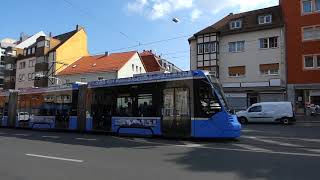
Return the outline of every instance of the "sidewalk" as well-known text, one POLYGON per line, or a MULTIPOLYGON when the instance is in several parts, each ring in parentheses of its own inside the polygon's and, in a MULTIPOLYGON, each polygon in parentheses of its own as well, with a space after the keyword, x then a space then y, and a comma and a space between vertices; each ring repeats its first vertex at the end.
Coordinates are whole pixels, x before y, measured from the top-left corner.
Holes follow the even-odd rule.
POLYGON ((296 119, 297 121, 295 122, 300 123, 320 123, 320 116, 313 116, 315 117, 310 116, 300 115, 296 115, 296 119))

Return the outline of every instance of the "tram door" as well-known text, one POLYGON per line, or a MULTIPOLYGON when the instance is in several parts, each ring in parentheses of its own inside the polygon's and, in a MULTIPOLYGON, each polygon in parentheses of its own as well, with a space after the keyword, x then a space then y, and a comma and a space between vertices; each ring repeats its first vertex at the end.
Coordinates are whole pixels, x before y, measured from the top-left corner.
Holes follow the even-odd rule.
POLYGON ((188 88, 172 88, 170 89, 165 89, 163 92, 163 98, 162 121, 162 131, 163 135, 167 136, 176 137, 189 137, 191 134, 191 127, 190 104, 190 93, 188 88))
POLYGON ((112 108, 112 100, 111 96, 107 94, 102 93, 98 95, 95 102, 92 106, 93 116, 93 129, 95 130, 106 131, 110 131, 111 129, 112 108))

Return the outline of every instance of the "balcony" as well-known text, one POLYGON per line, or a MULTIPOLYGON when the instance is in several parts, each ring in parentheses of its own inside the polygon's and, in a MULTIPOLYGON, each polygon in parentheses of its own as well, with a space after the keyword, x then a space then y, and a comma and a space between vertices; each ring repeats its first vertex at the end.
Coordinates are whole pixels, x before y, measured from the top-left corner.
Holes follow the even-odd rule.
POLYGON ((35 66, 35 72, 44 71, 48 71, 49 66, 47 62, 42 62, 40 63, 36 63, 35 66))
POLYGON ((34 85, 36 87, 48 87, 48 78, 35 78, 34 85))

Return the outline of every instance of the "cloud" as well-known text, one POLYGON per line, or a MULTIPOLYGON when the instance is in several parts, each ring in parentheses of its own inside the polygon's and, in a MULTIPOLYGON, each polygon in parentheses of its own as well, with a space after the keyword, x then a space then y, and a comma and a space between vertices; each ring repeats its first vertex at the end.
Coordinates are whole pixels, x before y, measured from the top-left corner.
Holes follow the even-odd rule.
POLYGON ((202 16, 202 11, 201 11, 198 9, 194 9, 193 11, 192 9, 191 16, 191 21, 193 22, 197 20, 199 17, 200 19, 201 14, 202 16))
POLYGON ((277 5, 279 0, 222 0, 224 1, 218 0, 131 0, 127 5, 128 11, 145 15, 148 19, 155 20, 162 18, 178 11, 187 11, 190 15, 190 20, 194 21, 200 17, 201 15, 206 14, 210 15, 219 13, 225 11, 237 13, 238 12, 242 12, 256 9, 270 6, 277 5))

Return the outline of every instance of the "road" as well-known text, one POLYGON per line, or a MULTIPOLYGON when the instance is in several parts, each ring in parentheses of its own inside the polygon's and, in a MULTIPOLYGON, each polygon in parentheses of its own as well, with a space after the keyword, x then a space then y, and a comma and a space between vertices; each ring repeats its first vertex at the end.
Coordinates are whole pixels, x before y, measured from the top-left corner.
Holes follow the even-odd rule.
POLYGON ((247 179, 277 179, 282 180, 319 179, 320 157, 320 123, 312 124, 298 124, 291 126, 287 126, 267 124, 246 125, 243 129, 243 136, 237 140, 192 140, 178 140, 147 138, 119 137, 71 133, 36 131, 8 129, 0 129, 0 180, 70 180, 131 179, 135 180, 192 179, 200 180, 205 179, 230 179, 234 180, 247 179))

